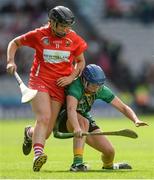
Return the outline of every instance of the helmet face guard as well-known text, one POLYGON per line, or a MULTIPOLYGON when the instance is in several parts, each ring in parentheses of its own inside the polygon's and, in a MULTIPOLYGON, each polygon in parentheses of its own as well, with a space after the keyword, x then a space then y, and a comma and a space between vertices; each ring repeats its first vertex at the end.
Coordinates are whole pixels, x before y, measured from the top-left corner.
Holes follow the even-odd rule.
POLYGON ((82 76, 84 80, 84 84, 87 84, 86 86, 89 84, 87 83, 95 84, 99 86, 103 85, 106 79, 106 77, 103 70, 102 71, 101 67, 94 64, 90 64, 88 65, 87 65, 83 71, 82 76))

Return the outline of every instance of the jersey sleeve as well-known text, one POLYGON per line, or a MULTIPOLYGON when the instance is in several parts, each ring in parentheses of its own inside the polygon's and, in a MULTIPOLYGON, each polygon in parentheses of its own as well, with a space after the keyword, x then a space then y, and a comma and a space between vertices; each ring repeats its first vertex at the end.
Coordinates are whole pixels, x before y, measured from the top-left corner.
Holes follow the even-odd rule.
POLYGON ((105 86, 102 86, 98 92, 97 95, 97 99, 100 99, 108 103, 109 103, 115 98, 115 94, 111 91, 112 90, 105 86))
POLYGON ((80 81, 79 77, 77 80, 75 80, 69 85, 68 86, 66 89, 66 95, 69 95, 74 97, 78 100, 80 100, 82 96, 82 92, 83 94, 80 82, 80 81))
POLYGON ((36 37, 38 32, 36 31, 38 30, 32 30, 34 31, 30 31, 20 36, 20 41, 23 46, 27 46, 33 48, 35 48, 37 38, 36 37))
POLYGON ((84 52, 87 48, 87 44, 84 39, 77 35, 76 42, 75 40, 76 47, 73 54, 74 54, 75 57, 79 56, 80 54, 84 52))

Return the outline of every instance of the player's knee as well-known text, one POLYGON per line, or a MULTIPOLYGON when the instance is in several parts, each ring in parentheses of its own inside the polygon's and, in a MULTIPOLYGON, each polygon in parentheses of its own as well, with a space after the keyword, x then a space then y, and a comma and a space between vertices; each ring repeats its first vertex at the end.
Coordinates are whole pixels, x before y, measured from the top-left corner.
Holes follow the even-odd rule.
POLYGON ((51 116, 49 115, 42 115, 37 118, 37 123, 41 125, 46 126, 48 127, 50 122, 51 116))
POLYGON ((84 131, 88 131, 89 127, 89 123, 87 119, 83 117, 79 119, 79 123, 82 130, 84 131))
POLYGON ((107 147, 106 147, 104 152, 102 153, 107 157, 114 157, 115 153, 115 151, 113 147, 111 146, 107 147))
POLYGON ((84 126, 84 130, 87 131, 89 130, 89 122, 85 117, 84 126))

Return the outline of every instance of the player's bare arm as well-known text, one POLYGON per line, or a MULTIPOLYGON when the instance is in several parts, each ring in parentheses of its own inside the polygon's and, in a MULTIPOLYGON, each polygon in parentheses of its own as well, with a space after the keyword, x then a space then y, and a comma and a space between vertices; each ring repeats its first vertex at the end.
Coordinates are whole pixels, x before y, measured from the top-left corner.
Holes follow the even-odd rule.
POLYGON ((15 54, 18 48, 21 46, 19 38, 16 38, 12 40, 9 44, 7 50, 7 68, 6 66, 7 71, 9 74, 13 74, 14 72, 15 70, 16 72, 17 67, 14 60, 15 54))
POLYGON ((138 119, 137 115, 135 113, 129 106, 124 103, 116 96, 115 97, 112 101, 111 104, 117 109, 121 112, 127 117, 135 123, 135 126, 139 127, 140 126, 144 126, 148 125, 148 124, 138 119))
POLYGON ((70 76, 68 76, 62 77, 57 80, 57 85, 63 87, 69 84, 77 77, 81 74, 85 66, 85 60, 83 52, 81 55, 80 53, 80 55, 76 57, 76 67, 70 76))
POLYGON ((71 75, 74 79, 82 74, 82 72, 85 67, 85 60, 83 52, 81 55, 80 53, 80 55, 76 57, 76 66, 74 71, 71 75))
POLYGON ((67 96, 67 110, 68 118, 68 122, 67 127, 68 125, 68 130, 73 131, 75 133, 76 137, 80 137, 82 134, 80 126, 78 120, 77 113, 76 108, 77 110, 78 101, 75 97, 71 96, 67 96))

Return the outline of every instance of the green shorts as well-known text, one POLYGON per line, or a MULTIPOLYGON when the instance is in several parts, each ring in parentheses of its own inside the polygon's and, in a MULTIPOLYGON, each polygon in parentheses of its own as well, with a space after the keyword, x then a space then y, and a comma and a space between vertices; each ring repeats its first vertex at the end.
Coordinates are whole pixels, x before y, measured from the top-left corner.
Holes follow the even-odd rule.
MULTIPOLYGON (((61 111, 58 116, 54 130, 65 133, 69 132, 68 131, 66 126, 67 118, 67 113, 66 109, 65 109, 61 110, 61 111)), ((88 118, 86 117, 89 121, 89 128, 88 132, 91 132, 97 129, 100 129, 96 124, 94 120, 93 121, 91 117, 88 118)))

